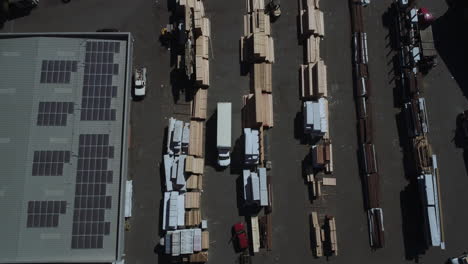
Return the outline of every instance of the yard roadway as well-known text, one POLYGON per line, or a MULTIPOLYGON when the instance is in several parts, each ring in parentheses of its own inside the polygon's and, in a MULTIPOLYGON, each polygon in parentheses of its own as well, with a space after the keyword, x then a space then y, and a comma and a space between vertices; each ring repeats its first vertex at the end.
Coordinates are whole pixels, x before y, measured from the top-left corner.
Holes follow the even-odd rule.
MULTIPOLYGON (((439 161, 447 250, 433 249, 419 255, 411 238, 415 223, 411 221, 411 197, 404 191, 408 183, 405 178, 396 115, 399 111, 393 104, 393 85, 388 33, 383 16, 392 0, 373 1, 365 10, 365 26, 368 33, 369 61, 373 89, 372 98, 374 109, 375 140, 381 176, 382 204, 384 211, 386 245, 384 249, 373 251, 369 248, 366 215, 363 210, 363 200, 356 156, 357 144, 355 106, 353 101, 350 36, 350 20, 347 1, 339 0, 320 1, 325 15, 326 38, 321 42, 321 55, 328 67, 328 80, 330 107, 330 129, 334 147, 335 173, 337 180, 336 195, 329 198, 328 207, 318 211, 335 215, 337 220, 339 256, 329 258, 330 263, 373 263, 386 264, 419 262, 429 264, 443 263, 449 256, 457 255, 465 250, 468 228, 465 224, 468 214, 462 207, 468 203, 468 195, 464 191, 468 185, 462 150, 456 148, 453 141, 456 115, 467 108, 467 102, 459 86, 467 84, 455 82, 464 79, 458 74, 454 80, 445 63, 453 70, 453 54, 450 55, 451 40, 456 39, 450 31, 437 30, 438 49, 444 55, 438 66, 424 79, 430 126, 430 140, 439 161)), ((131 31, 135 39, 135 65, 149 67, 149 93, 146 100, 132 103, 130 178, 134 180, 134 208, 131 229, 126 235, 127 263, 134 264, 163 263, 153 251, 159 237, 161 188, 160 164, 167 118, 183 107, 183 103, 174 103, 170 80, 169 52, 160 46, 158 39, 159 31, 168 21, 167 1, 134 1, 79 0, 63 6, 59 0, 43 0, 40 7, 28 16, 8 22, 0 32, 13 32, 94 31, 99 28, 117 28, 121 31, 131 31)), ((238 58, 239 39, 243 32, 243 15, 246 9, 244 1, 205 0, 206 12, 212 21, 211 60, 211 86, 209 90, 209 100, 207 130, 207 166, 204 177, 203 216, 208 219, 211 242, 209 263, 238 263, 231 242, 230 226, 243 218, 237 210, 236 181, 239 176, 239 138, 241 134, 240 115, 242 95, 248 93, 248 76, 241 76, 238 58), (214 170, 216 124, 215 107, 220 100, 233 102, 233 139, 235 143, 232 168, 222 171, 214 170)), ((273 165, 272 173, 274 192, 273 227, 273 251, 255 255, 253 263, 326 263, 326 258, 313 260, 310 244, 308 215, 313 207, 308 200, 307 188, 301 176, 301 163, 308 150, 295 136, 296 115, 300 110, 297 70, 303 59, 302 48, 298 45, 296 34, 297 2, 292 0, 282 2, 282 16, 272 27, 275 44, 276 62, 273 66, 274 127, 268 134, 268 149, 273 165)), ((438 17, 444 15, 446 8, 444 1, 422 1, 438 17)), ((439 30, 446 20, 438 20, 439 30)))

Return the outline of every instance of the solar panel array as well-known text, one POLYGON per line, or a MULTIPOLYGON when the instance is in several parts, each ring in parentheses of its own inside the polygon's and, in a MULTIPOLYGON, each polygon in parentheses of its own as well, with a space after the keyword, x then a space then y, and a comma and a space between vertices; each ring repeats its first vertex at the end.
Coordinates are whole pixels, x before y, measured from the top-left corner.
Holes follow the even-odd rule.
POLYGON ((72 249, 88 249, 103 248, 103 241, 104 235, 109 235, 110 231, 110 222, 105 222, 105 210, 111 209, 112 205, 112 197, 106 195, 106 185, 113 182, 113 171, 108 170, 108 159, 114 158, 114 147, 109 145, 109 134, 81 134, 79 138, 79 146, 75 195, 72 237, 72 249))
POLYGON ((63 174, 64 163, 70 163, 70 151, 56 151, 46 150, 48 151, 42 150, 44 151, 34 151, 33 165, 32 170, 32 176, 62 176, 63 174))
POLYGON ((70 83, 71 76, 71 72, 77 72, 77 61, 65 60, 42 60, 41 75, 40 83, 57 83, 61 84, 66 83, 70 83))
POLYGON ((74 102, 40 102, 39 107, 37 119, 37 126, 67 126, 67 114, 73 114, 74 108, 74 102))
POLYGON ((82 96, 81 120, 90 121, 116 121, 116 110, 111 108, 111 98, 117 97, 117 87, 113 85, 113 76, 119 74, 119 64, 114 63, 114 54, 120 53, 120 42, 98 41, 86 41, 86 53, 82 96))
POLYGON ((66 214, 66 201, 28 201, 28 209, 27 226, 28 228, 47 227, 57 227, 59 222, 59 214, 66 214))

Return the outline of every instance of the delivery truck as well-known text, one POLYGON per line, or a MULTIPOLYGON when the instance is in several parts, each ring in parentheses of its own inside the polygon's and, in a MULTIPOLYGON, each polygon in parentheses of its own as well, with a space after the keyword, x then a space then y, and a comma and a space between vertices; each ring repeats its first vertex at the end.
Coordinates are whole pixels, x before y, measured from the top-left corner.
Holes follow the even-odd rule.
POLYGON ((221 167, 226 167, 230 165, 231 138, 231 113, 232 107, 230 102, 221 102, 217 104, 217 139, 218 161, 218 165, 221 167))

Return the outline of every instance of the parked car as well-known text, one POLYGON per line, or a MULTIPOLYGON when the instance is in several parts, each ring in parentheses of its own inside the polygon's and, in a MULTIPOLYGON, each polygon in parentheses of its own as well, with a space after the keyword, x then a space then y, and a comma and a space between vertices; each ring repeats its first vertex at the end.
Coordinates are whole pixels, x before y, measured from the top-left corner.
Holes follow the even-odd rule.
POLYGON ((146 82, 147 78, 146 73, 147 71, 145 67, 144 67, 140 69, 135 69, 134 74, 134 85, 133 83, 134 89, 134 96, 137 98, 143 98, 146 94, 146 82))
POLYGON ((468 264, 468 255, 467 253, 463 253, 461 256, 453 258, 450 258, 448 261, 449 264, 468 264))
POLYGON ((238 248, 238 249, 242 251, 248 249, 249 245, 248 239, 245 227, 245 224, 241 222, 237 222, 239 223, 234 224, 233 229, 235 233, 235 237, 238 248))

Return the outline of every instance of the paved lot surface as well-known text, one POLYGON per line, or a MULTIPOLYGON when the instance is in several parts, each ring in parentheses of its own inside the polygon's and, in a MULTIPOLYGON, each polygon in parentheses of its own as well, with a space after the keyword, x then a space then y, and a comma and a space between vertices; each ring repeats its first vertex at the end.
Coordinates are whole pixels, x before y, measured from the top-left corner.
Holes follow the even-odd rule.
MULTIPOLYGON (((427 100, 430 124, 430 139, 439 162, 447 246, 447 250, 431 249, 421 255, 412 238, 418 225, 411 218, 411 197, 405 189, 408 184, 405 175, 396 116, 399 110, 394 106, 391 58, 388 35, 382 16, 390 5, 390 0, 373 1, 366 11, 371 76, 374 89, 373 98, 375 115, 376 145, 382 180, 382 204, 385 220, 386 248, 373 252, 368 245, 367 221, 364 211, 356 157, 357 145, 355 113, 352 88, 350 34, 348 5, 342 0, 321 1, 321 8, 325 13, 326 37, 322 42, 322 56, 328 66, 330 103, 330 129, 334 147, 335 169, 338 185, 326 201, 327 207, 319 211, 336 215, 340 256, 328 259, 333 263, 407 263, 414 262, 434 264, 465 251, 468 213, 461 208, 468 203, 468 195, 464 191, 468 185, 468 178, 463 159, 463 151, 455 146, 453 139, 457 114, 468 107, 462 88, 466 88, 465 78, 456 53, 450 50, 457 40, 454 30, 444 30, 452 21, 446 17, 437 21, 436 37, 442 58, 440 65, 425 78, 427 100)), ((126 1, 82 0, 63 5, 57 0, 43 0, 40 7, 30 15, 7 23, 1 32, 94 31, 99 28, 115 28, 133 33, 135 40, 135 65, 149 67, 149 93, 146 100, 132 104, 132 140, 129 178, 134 179, 134 217, 131 221, 131 231, 127 233, 127 264, 163 263, 154 252, 159 232, 159 211, 161 195, 160 162, 167 118, 176 113, 183 113, 186 108, 183 100, 174 103, 170 80, 170 53, 160 46, 158 40, 159 29, 169 20, 166 1, 126 1)), ((308 215, 312 208, 301 172, 301 164, 308 150, 295 136, 295 118, 300 109, 298 93, 297 69, 303 58, 302 50, 296 39, 297 1, 282 1, 283 16, 273 26, 276 55, 273 82, 275 126, 268 134, 268 151, 273 163, 274 206, 273 213, 273 252, 256 254, 253 263, 326 263, 325 258, 314 260, 310 248, 308 215)), ((209 92, 209 117, 215 112, 216 102, 230 100, 233 104, 233 141, 241 136, 240 116, 241 96, 248 92, 248 76, 241 76, 238 60, 238 42, 243 30, 242 16, 245 11, 244 1, 205 0, 207 14, 212 20, 212 35, 211 86, 209 92)), ((210 263, 236 263, 236 255, 230 243, 230 226, 243 218, 237 210, 236 180, 239 176, 238 148, 234 149, 233 167, 220 172, 208 165, 204 179, 203 214, 209 221, 211 240, 210 263)), ((214 115, 207 123, 207 164, 214 164, 216 120, 214 115)), ((444 15, 446 8, 444 1, 423 1, 438 16, 444 15)), ((466 52, 462 52, 459 57, 466 58, 466 52)))

